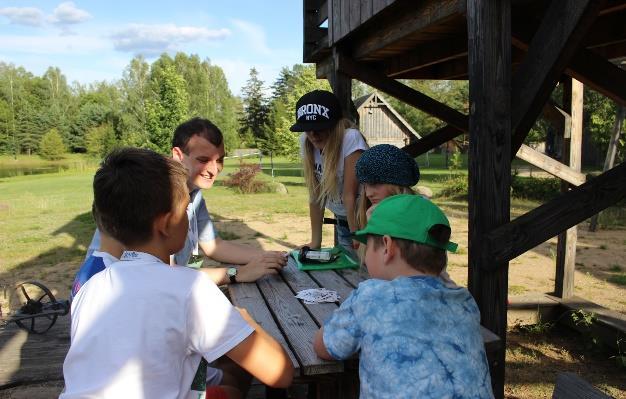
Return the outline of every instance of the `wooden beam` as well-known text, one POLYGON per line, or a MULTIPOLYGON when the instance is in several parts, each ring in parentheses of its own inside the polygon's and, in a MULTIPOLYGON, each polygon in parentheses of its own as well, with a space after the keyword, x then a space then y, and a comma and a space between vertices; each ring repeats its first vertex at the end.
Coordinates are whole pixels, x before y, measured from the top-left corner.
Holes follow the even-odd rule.
POLYGON ((334 67, 328 79, 335 95, 339 98, 343 113, 344 116, 350 119, 358 126, 359 122, 359 115, 353 102, 351 97, 352 91, 352 80, 350 76, 348 76, 337 68, 337 61, 340 57, 340 53, 337 47, 333 47, 333 65, 334 67))
POLYGON ((626 197, 626 163, 622 163, 614 168, 556 198, 508 223, 494 229, 483 237, 483 244, 482 248, 493 262, 485 266, 490 269, 496 267, 499 263, 508 261, 518 256, 544 242, 570 227, 574 226, 626 197))
MULTIPOLYGON (((393 57, 385 63, 386 76, 392 77, 414 71, 421 68, 455 59, 467 57, 467 37, 458 39, 430 42, 426 43, 407 52, 393 57)), ((467 62, 465 62, 465 70, 467 66, 467 62)))
POLYGON ((468 62, 470 113, 468 199, 469 222, 468 245, 468 287, 475 299, 480 310, 482 324, 501 338, 503 347, 491 359, 490 367, 493 392, 496 398, 504 398, 505 349, 506 345, 508 281, 508 261, 498 263, 493 271, 487 271, 488 265, 494 265, 482 248, 482 236, 496 227, 510 220, 511 138, 511 2, 498 0, 467 0, 468 62))
POLYGON ((557 105, 557 104, 550 100, 545 104, 542 113, 543 117, 552 124, 552 125, 557 131, 561 132, 564 137, 570 137, 571 116, 557 105))
POLYGON ((581 0, 573 2, 553 1, 548 8, 537 31, 533 37, 525 59, 519 67, 512 80, 512 124, 514 133, 513 137, 511 155, 515 154, 520 147, 559 78, 570 60, 582 42, 587 31, 592 25, 602 7, 602 1, 588 0, 581 0))
POLYGON ((581 50, 572 58, 568 67, 564 72, 571 77, 572 77, 623 106, 626 106, 626 71, 622 69, 591 51, 587 50, 581 50))
POLYGON ((518 151, 516 155, 519 158, 573 185, 577 186, 583 184, 586 180, 586 176, 572 168, 528 146, 523 144, 518 151))
POLYGON ((363 63, 358 63, 349 58, 344 55, 340 55, 336 60, 338 70, 353 78, 357 79, 429 114, 440 119, 453 126, 464 131, 468 131, 468 117, 460 112, 413 89, 391 78, 363 63))
POLYGON ((447 142, 464 133, 463 131, 451 126, 447 125, 423 137, 415 142, 404 147, 402 149, 414 158, 429 151, 434 148, 447 142))
MULTIPOLYGON (((579 82, 570 78, 567 83, 564 89, 564 95, 563 102, 567 109, 571 114, 570 122, 571 126, 570 131, 570 135, 564 136, 563 145, 563 163, 568 164, 573 171, 580 171, 581 167, 582 134, 583 126, 583 85, 579 82)), ((574 295, 575 260, 576 256, 577 232, 577 226, 573 226, 558 235, 557 248, 555 282, 555 295, 562 298, 567 298, 574 295)), ((561 187, 561 191, 565 193, 569 191, 570 187, 568 183, 562 182, 561 187)))
POLYGON ((394 13, 386 23, 379 21, 374 17, 363 27, 370 26, 368 33, 361 34, 359 38, 354 38, 351 42, 352 58, 359 60, 366 58, 380 50, 388 47, 394 43, 408 36, 425 29, 430 26, 434 26, 451 18, 457 17, 465 13, 466 4, 465 0, 422 0, 418 2, 411 1, 395 2, 404 7, 401 11, 394 13))

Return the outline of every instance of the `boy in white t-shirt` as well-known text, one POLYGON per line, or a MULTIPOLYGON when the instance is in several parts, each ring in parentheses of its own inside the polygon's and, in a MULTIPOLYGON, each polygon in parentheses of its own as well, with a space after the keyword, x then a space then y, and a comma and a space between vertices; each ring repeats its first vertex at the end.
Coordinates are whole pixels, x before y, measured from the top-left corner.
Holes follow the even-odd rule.
POLYGON ((71 345, 64 363, 65 390, 60 398, 94 397, 99 398, 144 397, 149 398, 186 398, 201 358, 211 361, 225 355, 265 384, 274 387, 287 387, 293 378, 293 367, 283 348, 244 313, 233 307, 213 282, 204 274, 188 268, 169 265, 169 255, 180 250, 185 243, 188 227, 186 208, 189 201, 186 170, 181 164, 149 150, 137 149, 122 149, 107 156, 94 178, 94 205, 102 228, 126 248, 119 261, 96 274, 83 285, 72 303, 71 345))

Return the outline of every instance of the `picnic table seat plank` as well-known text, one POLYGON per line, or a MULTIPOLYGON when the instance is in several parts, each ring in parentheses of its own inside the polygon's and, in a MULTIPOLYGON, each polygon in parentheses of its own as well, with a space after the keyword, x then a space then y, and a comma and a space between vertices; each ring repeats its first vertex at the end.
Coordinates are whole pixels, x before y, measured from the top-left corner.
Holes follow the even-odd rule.
POLYGON ((232 284, 228 285, 229 293, 234 306, 245 308, 253 319, 269 334, 278 341, 285 350, 290 359, 297 375, 301 372, 299 363, 296 357, 290 348, 282 333, 273 318, 268 308, 264 304, 264 299, 259 289, 255 283, 241 283, 237 284, 232 284))
MULTIPOLYGON (((320 286, 308 273, 304 273, 299 270, 293 261, 289 261, 287 265, 283 269, 281 273, 294 294, 302 290, 315 288, 326 287, 324 285, 320 286)), ((311 315, 316 322, 318 326, 322 325, 338 307, 335 303, 322 303, 309 305, 302 303, 302 304, 311 315)), ((326 288, 332 289, 333 288, 327 287, 326 288)))
POLYGON ((269 307, 275 315, 275 319, 299 361, 303 375, 323 374, 343 371, 343 363, 326 361, 319 358, 314 351, 312 343, 314 335, 318 328, 316 323, 293 293, 287 284, 280 275, 269 275, 257 280, 257 285, 261 291, 269 307))
POLYGON ((611 397, 607 395, 586 381, 576 375, 576 374, 568 372, 561 372, 563 373, 558 373, 552 399, 610 399, 611 397))

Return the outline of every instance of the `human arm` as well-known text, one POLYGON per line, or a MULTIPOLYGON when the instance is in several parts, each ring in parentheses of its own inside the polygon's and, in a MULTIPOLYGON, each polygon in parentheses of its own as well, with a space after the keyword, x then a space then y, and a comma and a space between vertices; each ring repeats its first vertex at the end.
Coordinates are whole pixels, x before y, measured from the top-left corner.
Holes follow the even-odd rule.
POLYGON ((228 357, 247 371, 263 383, 269 386, 279 388, 284 388, 290 386, 293 379, 294 370, 291 361, 280 344, 264 330, 253 320, 245 309, 239 309, 242 316, 255 330, 253 333, 232 349, 226 353, 228 357))
MULTIPOLYGON (((209 242, 200 242, 199 246, 206 255, 219 262, 230 264, 243 264, 237 268, 238 270, 236 278, 237 282, 252 282, 268 274, 277 274, 286 264, 287 260, 284 253, 277 251, 266 251, 216 238, 216 239, 209 242)), ((226 284, 230 282, 227 272, 228 268, 219 267, 221 268, 204 268, 199 269, 206 274, 218 285, 226 284)))
POLYGON ((309 248, 317 249, 321 247, 322 239, 322 226, 324 211, 324 206, 316 202, 309 202, 309 210, 311 230, 311 241, 305 245, 311 247, 309 248))
POLYGON ((316 333, 314 338, 313 347, 314 345, 314 350, 318 356, 322 359, 329 360, 335 360, 330 354, 326 348, 323 341, 323 335, 324 327, 322 326, 316 333))
POLYGON ((359 184, 356 174, 356 164, 362 153, 362 150, 358 150, 347 156, 344 160, 344 170, 343 183, 342 200, 346 211, 346 215, 350 231, 353 232, 357 230, 356 209, 359 184))

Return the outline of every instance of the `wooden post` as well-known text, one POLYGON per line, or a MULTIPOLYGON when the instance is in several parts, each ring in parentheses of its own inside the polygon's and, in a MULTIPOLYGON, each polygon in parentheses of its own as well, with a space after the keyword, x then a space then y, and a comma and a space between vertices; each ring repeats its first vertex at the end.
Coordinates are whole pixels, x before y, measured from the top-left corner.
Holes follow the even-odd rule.
POLYGON ((339 70, 339 63, 340 51, 335 47, 333 47, 333 66, 332 71, 329 76, 329 82, 335 95, 339 98, 344 116, 354 121, 357 126, 359 125, 359 116, 351 97, 352 85, 352 78, 339 70))
MULTIPOLYGON (((562 162, 575 171, 581 171, 582 126, 583 120, 583 84, 574 79, 567 79, 564 89, 564 106, 571 116, 570 121, 569 137, 564 134, 562 154, 562 162)), ((577 227, 575 226, 568 229, 564 232, 558 235, 555 283, 555 295, 562 298, 568 298, 574 295, 574 281, 577 234, 577 227)), ((563 180, 561 190, 566 193, 570 188, 570 184, 563 180)))
MULTIPOLYGON (((613 167, 616 154, 618 140, 621 133, 622 127, 626 112, 626 108, 623 106, 618 106, 616 116, 613 132, 608 148, 603 169, 604 172, 612 168, 613 167)), ((598 219, 599 214, 596 214, 591 218, 589 227, 589 231, 596 232, 598 219)))
POLYGON ((470 102, 469 143, 469 217, 468 286, 479 307, 483 325, 501 338, 502 344, 490 363, 492 386, 496 398, 504 398, 504 378, 507 317, 508 261, 494 265, 484 244, 483 236, 496 227, 508 223, 510 219, 511 119, 511 17, 510 2, 497 0, 467 0, 469 98, 470 102))

